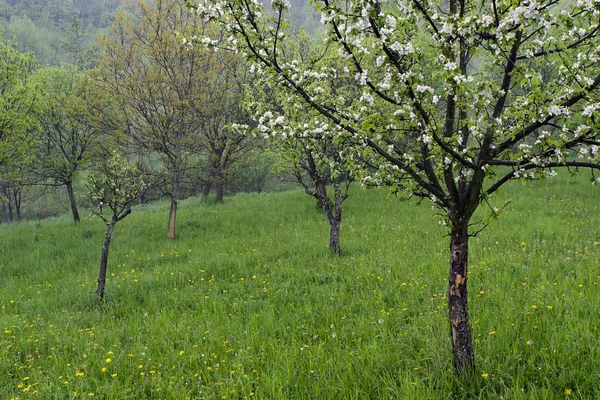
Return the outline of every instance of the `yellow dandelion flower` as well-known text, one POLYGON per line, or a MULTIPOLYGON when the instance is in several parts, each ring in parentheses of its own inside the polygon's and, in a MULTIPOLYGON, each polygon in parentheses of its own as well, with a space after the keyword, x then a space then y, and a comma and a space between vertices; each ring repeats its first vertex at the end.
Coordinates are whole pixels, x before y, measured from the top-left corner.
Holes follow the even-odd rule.
POLYGON ((106 358, 105 362, 107 363, 111 363, 112 362, 111 358, 106 358))
POLYGON ((572 390, 570 389, 565 389, 565 395, 570 395, 572 394, 572 390))
POLYGON ((102 373, 106 373, 107 372, 107 368, 105 367, 104 366, 101 370, 102 373))
POLYGON ((483 373, 481 376, 485 379, 487 379, 489 376, 489 374, 487 373, 483 373))

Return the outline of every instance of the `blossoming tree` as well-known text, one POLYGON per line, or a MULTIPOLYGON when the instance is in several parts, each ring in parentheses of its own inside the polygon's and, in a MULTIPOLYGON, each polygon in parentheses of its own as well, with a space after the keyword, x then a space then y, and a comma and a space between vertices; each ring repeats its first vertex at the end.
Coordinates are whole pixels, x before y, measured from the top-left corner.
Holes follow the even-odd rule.
POLYGON ((103 220, 106 225, 106 230, 102 249, 97 291, 98 300, 104 299, 108 256, 111 239, 116 223, 122 220, 131 213, 131 206, 137 202, 138 196, 144 185, 140 170, 134 165, 129 164, 126 158, 114 151, 112 155, 98 165, 97 170, 91 173, 87 183, 87 201, 91 206, 92 212, 103 220))
MULTIPOLYGON (((532 179, 553 174, 556 167, 599 168, 596 155, 599 144, 598 121, 600 106, 596 93, 600 85, 600 47, 598 43, 600 3, 592 0, 492 0, 485 2, 466 0, 433 1, 413 0, 383 0, 313 1, 328 31, 327 42, 343 61, 328 70, 314 70, 311 65, 282 55, 288 4, 281 0, 272 1, 273 13, 266 16, 259 0, 207 0, 192 7, 204 18, 219 20, 231 36, 229 43, 257 64, 276 89, 303 100, 331 123, 345 131, 344 144, 364 149, 362 157, 350 160, 356 172, 366 182, 389 182, 413 195, 428 199, 445 215, 440 222, 450 231, 450 266, 447 292, 454 367, 458 373, 474 369, 474 355, 467 306, 468 238, 479 230, 471 220, 479 204, 489 205, 493 216, 499 211, 490 204, 490 197, 504 184, 515 179, 532 179), (335 79, 352 76, 362 87, 361 98, 342 102, 325 87, 317 85, 325 76, 335 79), (375 172, 363 168, 363 159, 376 168, 375 172)), ((204 44, 211 45, 211 39, 203 39, 204 44)))
MULTIPOLYGON (((317 206, 326 217, 330 227, 329 249, 338 256, 341 252, 340 235, 343 202, 348 198, 349 187, 353 180, 347 173, 343 142, 338 140, 341 130, 332 124, 317 111, 305 104, 296 97, 280 91, 269 89, 269 77, 259 71, 251 96, 253 100, 248 105, 256 115, 258 135, 266 140, 275 156, 274 170, 278 173, 292 175, 303 188, 305 192, 317 200, 317 206), (327 189, 328 183, 333 188, 333 196, 329 195, 327 189)), ((286 45, 286 55, 294 54, 298 58, 312 63, 315 68, 327 69, 336 58, 328 55, 326 49, 318 45, 303 29, 297 34, 292 36, 286 45)), ((334 90, 348 92, 357 90, 356 83, 337 80, 327 82, 328 87, 334 90)), ((251 68, 252 73, 256 73, 256 68, 251 68)))

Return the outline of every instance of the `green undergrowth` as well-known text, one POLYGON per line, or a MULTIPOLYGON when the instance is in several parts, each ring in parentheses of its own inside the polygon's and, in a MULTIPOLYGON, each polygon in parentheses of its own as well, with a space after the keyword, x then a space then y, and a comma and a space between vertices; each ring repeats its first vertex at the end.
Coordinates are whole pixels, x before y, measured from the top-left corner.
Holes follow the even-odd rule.
POLYGON ((104 231, 101 221, 92 218, 75 225, 66 217, 0 227, 0 398, 209 399, 585 399, 600 398, 600 346, 599 187, 591 186, 587 177, 561 177, 522 186, 513 182, 491 199, 497 208, 511 200, 498 219, 470 242, 469 295, 477 368, 473 376, 459 377, 453 375, 446 300, 448 240, 428 202, 402 201, 385 191, 354 189, 345 204, 341 235, 342 257, 332 256, 328 250, 328 225, 324 216, 316 211, 314 200, 299 191, 256 195, 237 195, 220 206, 196 199, 182 201, 178 218, 178 240, 166 239, 167 202, 141 206, 116 226, 109 258, 106 302, 98 305, 94 294, 104 231))

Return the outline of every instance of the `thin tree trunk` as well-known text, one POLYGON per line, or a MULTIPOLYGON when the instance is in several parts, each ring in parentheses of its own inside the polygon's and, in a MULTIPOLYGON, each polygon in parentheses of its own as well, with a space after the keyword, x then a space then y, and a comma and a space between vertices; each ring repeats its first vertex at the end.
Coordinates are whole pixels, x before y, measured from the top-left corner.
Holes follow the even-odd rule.
POLYGON ((468 252, 468 227, 466 223, 463 223, 458 226, 453 226, 451 233, 450 250, 450 269, 448 287, 448 301, 449 313, 452 341, 453 363, 455 371, 458 373, 468 372, 473 370, 475 366, 472 338, 468 315, 467 294, 468 252))
POLYGON ((67 181, 66 184, 67 192, 73 217, 74 218, 74 222, 80 222, 80 217, 78 211, 71 181, 67 181))
POLYGON ((224 199, 224 186, 222 168, 220 164, 216 166, 215 171, 215 180, 216 198, 216 202, 219 203, 223 203, 224 199))
POLYGON ((14 222, 13 209, 11 200, 9 198, 8 205, 8 210, 9 222, 14 222))
POLYGON ((22 199, 20 190, 15 190, 14 194, 15 206, 17 218, 17 222, 21 220, 21 199, 22 199))
POLYGON ((176 237, 176 218, 178 202, 177 198, 173 195, 171 198, 171 204, 169 217, 168 224, 168 238, 171 239, 175 239, 176 237))
POLYGON ((99 276, 98 281, 97 296, 100 301, 104 298, 105 290, 107 267, 107 263, 110 243, 115 224, 116 222, 112 221, 106 224, 106 231, 102 251, 100 266, 99 276))
POLYGON ((169 217, 168 224, 168 239, 176 239, 176 217, 178 204, 179 186, 179 179, 177 175, 173 178, 173 190, 171 196, 171 204, 169 217))

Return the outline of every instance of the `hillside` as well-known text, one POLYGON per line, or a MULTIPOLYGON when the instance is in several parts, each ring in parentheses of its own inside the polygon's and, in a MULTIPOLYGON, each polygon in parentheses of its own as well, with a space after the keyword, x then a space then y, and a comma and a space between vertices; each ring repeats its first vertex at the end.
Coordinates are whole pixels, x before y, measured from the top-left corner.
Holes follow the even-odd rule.
MULTIPOLYGON (((69 52, 69 47, 76 43, 81 44, 85 48, 93 48, 97 36, 105 31, 113 22, 115 13, 121 8, 121 0, 0 0, 0 24, 4 29, 4 37, 15 40, 19 51, 26 52, 33 52, 38 60, 43 65, 58 65, 62 62, 73 62, 72 56, 69 52), (76 19, 80 25, 75 26, 76 19)), ((319 28, 319 17, 310 7, 307 0, 291 0, 290 19, 294 26, 303 26, 311 33, 316 33, 319 28)))
POLYGON ((0 327, 2 331, 0 390, 1 398, 144 398, 167 399, 198 398, 322 399, 403 398, 564 398, 566 393, 578 398, 599 398, 596 361, 599 357, 600 267, 597 253, 600 231, 596 218, 600 202, 599 190, 584 177, 535 182, 523 188, 509 185, 494 202, 499 205, 512 200, 499 219, 471 242, 471 307, 479 375, 468 381, 459 381, 452 372, 447 327, 447 241, 429 206, 396 199, 386 191, 363 191, 356 186, 347 202, 342 227, 343 256, 334 258, 327 250, 328 225, 309 197, 299 191, 257 195, 237 195, 219 207, 193 198, 181 202, 180 239, 168 242, 163 233, 169 205, 163 202, 137 208, 116 228, 110 255, 106 305, 96 305, 94 290, 103 233, 102 222, 90 218, 75 226, 67 217, 0 227, 0 282, 0 327))

